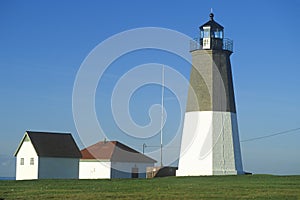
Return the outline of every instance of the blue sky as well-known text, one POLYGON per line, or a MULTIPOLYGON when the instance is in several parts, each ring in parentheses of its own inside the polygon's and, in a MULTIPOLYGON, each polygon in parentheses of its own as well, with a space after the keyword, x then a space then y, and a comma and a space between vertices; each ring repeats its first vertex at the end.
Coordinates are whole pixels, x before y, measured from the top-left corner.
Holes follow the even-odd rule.
MULTIPOLYGON (((234 83, 241 140, 265 135, 300 127, 300 98, 299 87, 300 59, 299 52, 300 40, 298 36, 300 15, 299 11, 300 3, 295 0, 269 2, 256 0, 247 2, 234 0, 224 1, 160 1, 156 0, 148 1, 30 1, 0 1, 0 109, 0 176, 14 176, 14 165, 13 154, 26 130, 39 130, 72 132, 78 143, 82 145, 73 121, 72 108, 72 91, 77 72, 84 59, 95 46, 109 37, 120 32, 139 27, 161 27, 175 30, 196 38, 199 33, 198 27, 207 21, 210 9, 213 8, 216 20, 225 27, 225 36, 234 40, 234 53, 231 58, 234 78, 234 83)), ((262 140, 241 143, 244 169, 256 173, 289 174, 300 174, 300 136, 299 131, 262 140)), ((105 131, 110 132, 111 139, 118 139, 141 151, 144 140, 134 140, 118 135, 118 130, 110 119, 109 115, 108 102, 112 86, 118 77, 133 65, 150 62, 161 62, 172 66, 182 73, 185 77, 189 77, 189 66, 183 61, 165 52, 149 50, 130 54, 119 59, 110 68, 105 79, 100 81, 97 89, 96 104, 98 119, 104 123, 105 131)), ((150 105, 160 102, 160 86, 147 87, 136 92, 134 101, 139 102, 137 108, 132 107, 132 115, 138 124, 146 124, 148 120, 147 112, 150 105)), ((177 102, 172 97, 171 91, 166 90, 166 97, 170 97, 165 110, 171 110, 165 128, 170 137, 181 119, 176 108, 177 102)), ((156 146, 159 141, 153 138, 146 143, 156 146)))

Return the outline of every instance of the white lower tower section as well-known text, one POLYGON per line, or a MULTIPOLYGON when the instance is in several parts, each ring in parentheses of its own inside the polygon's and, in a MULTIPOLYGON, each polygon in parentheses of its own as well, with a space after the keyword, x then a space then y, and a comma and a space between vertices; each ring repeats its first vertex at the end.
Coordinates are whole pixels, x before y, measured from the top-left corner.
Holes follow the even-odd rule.
POLYGON ((236 114, 231 112, 205 111, 195 111, 191 112, 187 112, 185 116, 180 155, 178 169, 175 176, 188 176, 211 175, 231 175, 242 174, 243 172, 239 140, 236 114))

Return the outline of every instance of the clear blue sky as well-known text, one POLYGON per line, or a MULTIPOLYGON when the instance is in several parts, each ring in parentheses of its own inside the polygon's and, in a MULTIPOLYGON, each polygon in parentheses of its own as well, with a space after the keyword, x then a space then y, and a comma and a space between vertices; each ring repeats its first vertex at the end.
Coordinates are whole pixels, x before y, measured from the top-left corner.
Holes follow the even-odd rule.
MULTIPOLYGON (((299 50, 300 44, 300 24, 299 1, 240 1, 236 0, 222 1, 160 1, 156 0, 148 1, 113 1, 8 1, 1 0, 0 5, 0 120, 0 176, 14 176, 14 163, 13 154, 26 130, 39 130, 72 132, 77 142, 81 145, 73 120, 72 111, 72 91, 76 74, 83 60, 94 47, 112 35, 129 29, 148 26, 168 28, 181 32, 191 37, 198 37, 198 27, 207 21, 210 8, 214 10, 216 20, 225 27, 225 36, 234 40, 234 53, 231 57, 241 140, 265 135, 300 127, 300 94, 299 90, 300 58, 299 50)), ((300 174, 300 132, 295 132, 262 140, 241 143, 244 169, 256 173, 289 174, 300 174)), ((132 108, 132 115, 140 124, 147 123, 147 109, 154 103, 159 103, 160 88, 154 86, 136 93, 136 101, 142 102, 139 108, 132 108)), ((167 53, 149 50, 145 57, 145 52, 138 52, 132 57, 122 58, 112 65, 110 74, 124 73, 124 69, 130 69, 130 64, 142 64, 133 62, 130 58, 145 62, 157 62, 164 58, 166 63, 172 59, 167 53), (121 66, 127 66, 120 70, 121 66)), ((100 81, 97 91, 96 105, 98 117, 109 115, 108 102, 114 80, 110 78, 110 82, 100 81)), ((125 137, 118 138, 118 131, 109 118, 104 117, 105 131, 111 132, 112 139, 119 139, 140 151, 144 141, 132 141, 125 137)), ((178 124, 180 119, 176 110, 176 101, 171 101, 166 108, 167 112, 169 106, 173 117, 168 118, 166 131, 170 134, 175 128, 171 124, 178 124)), ((189 68, 175 66, 184 76, 189 77, 189 68)), ((149 145, 157 145, 157 140, 148 141, 149 145)), ((178 60, 178 64, 185 65, 183 61, 178 60)), ((172 97, 171 93, 167 90, 166 95, 172 97)))

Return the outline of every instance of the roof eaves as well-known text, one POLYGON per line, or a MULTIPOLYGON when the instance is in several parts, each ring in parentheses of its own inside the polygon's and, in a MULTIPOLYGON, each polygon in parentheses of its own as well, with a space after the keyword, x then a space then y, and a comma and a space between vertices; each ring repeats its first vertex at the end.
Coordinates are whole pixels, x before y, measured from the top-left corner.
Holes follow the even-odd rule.
MULTIPOLYGON (((72 141, 72 142, 75 146, 76 150, 78 153, 78 155, 74 156, 69 156, 67 157, 77 158, 81 158, 81 154, 79 149, 71 133, 53 132, 35 131, 26 131, 25 133, 28 137, 29 138, 32 145, 35 150, 35 151, 38 156, 47 157, 65 157, 67 156, 59 155, 41 155, 41 152, 38 151, 39 148, 38 147, 33 134, 48 134, 53 136, 53 134, 57 134, 68 135, 72 141), (32 136, 33 138, 30 137, 32 136)), ((24 137, 23 140, 25 137, 24 135, 24 137)))
POLYGON ((93 158, 95 159, 80 159, 81 162, 109 162, 112 160, 108 159, 99 159, 93 158))

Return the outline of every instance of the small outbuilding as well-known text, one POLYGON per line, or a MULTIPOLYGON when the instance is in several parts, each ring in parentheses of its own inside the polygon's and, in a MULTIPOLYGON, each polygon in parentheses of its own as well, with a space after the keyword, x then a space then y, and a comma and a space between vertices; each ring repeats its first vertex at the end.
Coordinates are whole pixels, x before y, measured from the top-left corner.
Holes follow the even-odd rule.
POLYGON ((80 179, 100 179, 123 178, 146 178, 146 171, 147 167, 153 167, 156 161, 153 159, 117 141, 102 141, 81 150, 82 158, 80 159, 79 176, 80 179))
POLYGON ((78 179, 79 169, 79 161, 81 154, 71 134, 69 133, 36 132, 32 131, 26 131, 24 136, 19 145, 15 153, 16 161, 16 180, 37 179, 78 179))

